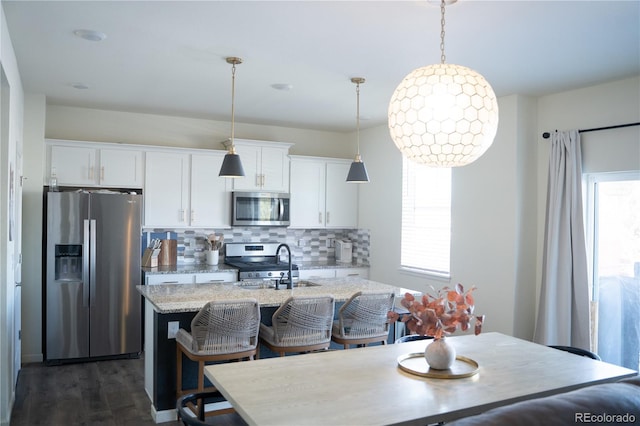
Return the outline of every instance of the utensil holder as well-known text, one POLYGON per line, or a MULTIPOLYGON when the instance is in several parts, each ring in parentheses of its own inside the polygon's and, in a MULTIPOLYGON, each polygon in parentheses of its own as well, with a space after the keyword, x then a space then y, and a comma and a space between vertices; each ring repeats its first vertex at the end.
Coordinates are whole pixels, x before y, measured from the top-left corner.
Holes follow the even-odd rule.
POLYGON ((206 263, 209 265, 217 265, 219 261, 219 251, 217 250, 209 250, 211 251, 206 251, 206 263))

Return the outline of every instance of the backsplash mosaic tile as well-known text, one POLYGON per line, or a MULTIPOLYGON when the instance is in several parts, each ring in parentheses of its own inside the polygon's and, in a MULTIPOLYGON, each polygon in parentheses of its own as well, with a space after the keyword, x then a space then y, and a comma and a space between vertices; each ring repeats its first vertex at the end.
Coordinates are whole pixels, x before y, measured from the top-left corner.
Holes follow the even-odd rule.
MULTIPOLYGON (((290 246, 294 262, 326 262, 335 260, 335 239, 346 239, 352 241, 354 262, 369 265, 369 230, 365 229, 293 229, 274 227, 234 227, 229 229, 218 230, 204 229, 159 229, 145 230, 142 236, 143 250, 152 238, 177 239, 178 254, 177 263, 183 264, 205 263, 206 237, 211 234, 224 235, 224 243, 251 242, 284 242, 290 246)), ((224 257, 224 247, 220 255, 224 257)))

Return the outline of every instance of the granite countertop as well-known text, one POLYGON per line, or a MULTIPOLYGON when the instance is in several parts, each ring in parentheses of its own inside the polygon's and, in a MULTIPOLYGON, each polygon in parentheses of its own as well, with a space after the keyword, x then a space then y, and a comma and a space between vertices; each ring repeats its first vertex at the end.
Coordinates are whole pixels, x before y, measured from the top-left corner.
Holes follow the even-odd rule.
POLYGON ((334 296, 336 302, 346 301, 351 295, 358 291, 373 290, 393 290, 400 297, 402 289, 377 282, 357 277, 316 279, 307 281, 318 285, 314 286, 300 287, 289 290, 285 289, 276 290, 272 288, 266 289, 245 289, 238 283, 182 284, 167 284, 148 286, 142 285, 137 287, 138 291, 154 306, 155 311, 162 314, 199 311, 208 301, 217 300, 228 300, 250 298, 256 298, 261 306, 268 307, 280 306, 287 298, 293 295, 317 295, 330 294, 334 296))
POLYGON ((171 274, 194 273, 205 273, 226 272, 231 271, 237 273, 238 269, 223 263, 215 265, 210 265, 202 263, 196 263, 192 264, 165 265, 151 268, 149 267, 142 267, 142 271, 148 274, 171 274))
MULTIPOLYGON (((185 264, 158 266, 153 268, 145 267, 141 270, 147 274, 170 274, 193 273, 211 273, 218 272, 237 271, 237 268, 221 263, 214 265, 210 265, 202 263, 196 263, 194 264, 185 264)), ((295 262, 298 266, 300 270, 327 269, 360 268, 368 268, 370 265, 358 263, 339 263, 334 260, 330 261, 302 262, 295 262)))

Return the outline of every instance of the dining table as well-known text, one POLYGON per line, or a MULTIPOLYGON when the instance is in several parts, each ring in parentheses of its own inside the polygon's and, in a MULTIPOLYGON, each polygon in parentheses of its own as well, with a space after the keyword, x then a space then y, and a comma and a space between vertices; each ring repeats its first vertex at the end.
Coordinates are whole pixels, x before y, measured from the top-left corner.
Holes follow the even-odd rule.
POLYGON ((638 374, 633 370, 563 351, 497 332, 445 337, 455 347, 461 368, 454 366, 450 372, 430 370, 420 358, 431 340, 424 340, 343 350, 333 350, 237 363, 216 364, 205 367, 205 374, 248 425, 421 425, 444 422, 484 412, 490 409, 529 399, 543 397, 597 384, 615 381, 638 374))

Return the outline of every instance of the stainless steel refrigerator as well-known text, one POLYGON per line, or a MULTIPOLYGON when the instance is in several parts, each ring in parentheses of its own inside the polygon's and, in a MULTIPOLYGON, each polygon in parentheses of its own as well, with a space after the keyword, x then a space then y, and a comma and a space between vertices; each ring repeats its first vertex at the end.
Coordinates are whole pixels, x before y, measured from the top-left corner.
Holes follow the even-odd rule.
POLYGON ((46 296, 45 311, 45 362, 80 359, 112 357, 127 355, 139 355, 142 345, 141 300, 136 288, 141 279, 140 260, 142 195, 132 194, 77 191, 79 192, 46 192, 45 250, 44 257, 45 269, 44 292, 46 296))

